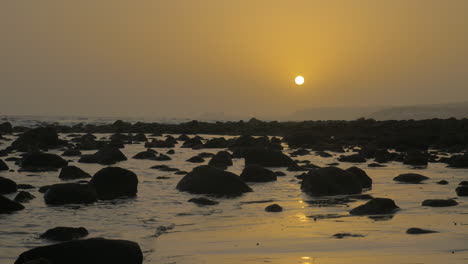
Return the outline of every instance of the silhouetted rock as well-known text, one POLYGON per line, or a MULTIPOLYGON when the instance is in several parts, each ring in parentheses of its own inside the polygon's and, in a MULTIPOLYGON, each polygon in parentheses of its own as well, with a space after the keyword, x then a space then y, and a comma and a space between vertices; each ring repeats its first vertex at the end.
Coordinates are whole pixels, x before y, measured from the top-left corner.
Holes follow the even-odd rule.
POLYGON ((45 233, 41 234, 40 238, 46 239, 54 241, 68 241, 82 238, 88 235, 88 231, 83 227, 74 228, 72 227, 56 227, 46 231, 45 233))
POLYGON ((60 179, 65 180, 71 180, 87 178, 91 178, 91 175, 90 175, 81 169, 75 166, 66 166, 61 169, 59 176, 60 179))
POLYGON ((430 200, 425 200, 422 202, 422 206, 439 207, 444 207, 455 206, 459 204, 454 200, 452 199, 443 200, 445 199, 428 199, 430 200))
POLYGON ((351 167, 345 170, 356 175, 357 178, 361 184, 362 188, 372 188, 372 180, 367 174, 365 171, 357 167, 351 167))
POLYGON ((10 122, 5 122, 0 124, 0 134, 9 134, 13 133, 13 129, 12 126, 10 122))
POLYGON ((67 166, 68 162, 58 155, 47 153, 38 152, 34 152, 26 155, 20 162, 21 170, 26 171, 36 172, 45 171, 56 170, 63 167, 67 166))
POLYGON ((39 247, 29 250, 21 254, 14 264, 21 264, 34 263, 30 261, 42 259, 48 261, 52 264, 60 264, 64 263, 69 264, 102 264, 106 263, 119 264, 142 264, 143 260, 143 256, 140 248, 138 244, 134 242, 123 240, 111 240, 100 238, 91 238, 93 239, 79 240, 74 240, 62 243, 39 247))
POLYGON ((265 209, 266 212, 282 212, 283 208, 280 205, 276 204, 272 204, 268 206, 265 209))
POLYGON ((127 160, 127 159, 123 153, 117 148, 110 146, 106 146, 95 153, 93 154, 88 155, 84 155, 80 158, 79 162, 82 163, 96 163, 104 165, 110 165, 114 164, 118 162, 127 160))
POLYGON ((32 185, 28 184, 17 184, 17 189, 34 189, 36 188, 32 185))
POLYGON ((465 155, 455 155, 450 158, 449 157, 448 164, 449 166, 455 168, 468 168, 468 153, 463 154, 465 155))
POLYGON ((154 139, 150 142, 146 142, 145 145, 146 148, 174 148, 175 144, 172 142, 166 140, 166 141, 155 139, 154 139))
POLYGON ((152 166, 151 169, 156 169, 162 171, 172 172, 174 171, 176 172, 180 170, 176 168, 172 168, 166 165, 154 165, 156 166, 152 166))
POLYGON ((49 186, 47 190, 44 195, 44 197, 46 204, 51 205, 78 204, 90 204, 96 202, 98 197, 95 189, 86 184, 68 183, 63 184, 56 184, 49 186))
POLYGON ((274 174, 278 177, 286 176, 286 174, 284 172, 280 171, 275 171, 274 174))
POLYGON ((183 143, 181 147, 184 148, 201 148, 203 145, 203 141, 202 143, 201 139, 195 137, 187 140, 183 143))
POLYGON ((365 237, 365 236, 360 234, 344 233, 338 233, 333 235, 334 238, 340 239, 348 237, 365 237))
POLYGON ((231 154, 229 152, 225 151, 221 151, 216 154, 216 155, 212 157, 208 164, 209 165, 222 169, 226 169, 228 166, 232 166, 233 165, 232 158, 231 154))
POLYGON ((292 152, 291 155, 297 156, 301 156, 310 154, 310 151, 306 149, 302 149, 304 148, 300 149, 299 149, 292 152))
POLYGON ((240 176, 241 179, 246 182, 264 182, 275 181, 278 179, 277 178, 276 174, 272 171, 268 169, 262 167, 258 165, 249 165, 245 167, 240 176))
POLYGON ((327 158, 329 157, 333 157, 333 155, 327 152, 323 151, 318 151, 314 152, 317 153, 315 154, 321 157, 327 158))
POLYGON ((367 165, 369 166, 368 167, 374 168, 385 167, 387 166, 382 164, 376 163, 371 163, 367 165))
POLYGON ((147 138, 145 134, 141 133, 140 133, 138 134, 137 134, 133 136, 132 135, 132 139, 131 137, 132 141, 141 142, 146 142, 147 140, 147 138))
POLYGON ((301 190, 311 195, 316 196, 343 195, 348 194, 358 194, 362 192, 362 185, 358 177, 354 174, 336 167, 324 167, 326 168, 321 168, 311 171, 304 175, 303 180, 301 184, 301 190))
POLYGON ((98 195, 99 199, 106 200, 114 199, 119 197, 128 196, 136 196, 137 192, 138 184, 138 179, 136 174, 128 170, 117 167, 108 167, 102 169, 95 174, 89 183, 90 185, 94 187, 98 195))
POLYGON ((391 214, 395 212, 399 208, 392 199, 384 198, 374 198, 366 203, 355 208, 350 211, 350 214, 355 215, 366 215, 387 214, 391 214))
POLYGON ((33 150, 51 149, 59 147, 63 142, 58 137, 58 135, 55 129, 51 127, 41 127, 32 129, 20 135, 12 144, 12 148, 23 152, 33 150))
POLYGON ((77 149, 68 149, 63 152, 62 156, 71 157, 76 156, 80 156, 82 152, 77 149))
POLYGON ((205 160, 202 158, 198 156, 194 156, 192 157, 185 161, 188 161, 186 162, 197 163, 203 163, 205 160))
POLYGON ((187 201, 190 202, 200 205, 215 205, 219 204, 219 202, 211 200, 206 198, 201 197, 199 198, 192 198, 187 201))
POLYGON ((179 182, 176 187, 179 191, 184 191, 197 194, 208 194, 226 196, 237 196, 243 194, 243 193, 252 191, 236 174, 219 169, 211 166, 206 165, 194 168, 191 172, 184 176, 179 182))
POLYGON ((38 190, 38 192, 42 193, 46 193, 47 191, 48 190, 49 190, 52 185, 44 185, 46 186, 41 186, 38 190))
POLYGON ((403 162, 403 163, 408 165, 419 166, 426 166, 428 163, 428 155, 419 151, 411 151, 407 153, 403 162))
POLYGON ((170 155, 175 154, 175 153, 174 149, 171 149, 167 151, 166 154, 170 155))
POLYGON ((252 165, 257 165, 267 167, 288 167, 296 163, 288 156, 277 150, 265 149, 245 149, 243 153, 243 157, 245 158, 245 166, 252 165))
POLYGON ((408 183, 416 184, 421 182, 422 181, 429 179, 430 178, 419 174, 411 173, 407 173, 405 174, 401 174, 393 179, 395 181, 401 182, 408 183))
POLYGON ((177 136, 177 140, 180 141, 185 141, 190 139, 190 137, 185 134, 181 134, 178 138, 177 136))
POLYGON ((13 180, 6 178, 0 176, 0 194, 7 194, 12 193, 17 191, 17 185, 13 180))
POLYGON ((134 157, 133 155, 133 159, 138 159, 155 160, 156 158, 157 152, 151 149, 148 149, 148 150, 141 152, 137 153, 134 157))
POLYGON ((460 186, 456 188, 456 192, 458 196, 468 196, 468 185, 463 185, 461 186, 460 186))
POLYGON ((161 153, 162 154, 160 154, 153 160, 160 161, 165 161, 172 160, 172 158, 166 155, 161 153))
POLYGON ((9 170, 9 168, 6 163, 2 160, 0 158, 0 171, 9 170))
POLYGON ((228 146, 228 142, 224 137, 221 137, 217 138, 213 138, 209 140, 204 144, 203 143, 203 148, 227 148, 228 146))
POLYGON ((215 154, 206 152, 201 152, 203 153, 199 153, 197 156, 203 158, 210 158, 214 156, 215 156, 215 154))
POLYGON ((464 185, 468 185, 468 181, 463 181, 458 184, 463 186, 464 185))
POLYGON ((442 185, 447 185, 448 183, 449 182, 445 180, 441 180, 436 183, 442 185))
POLYGON ((24 206, 17 202, 11 200, 1 195, 0 196, 0 214, 8 213, 21 210, 24 209, 24 206))
POLYGON ((359 163, 363 163, 367 161, 366 160, 362 155, 358 154, 352 154, 350 155, 343 155, 338 158, 338 161, 343 162, 359 163))
POLYGON ((35 196, 28 192, 24 191, 20 191, 15 197, 14 200, 15 202, 24 203, 29 201, 35 198, 35 196))
POLYGON ((375 162, 380 163, 387 163, 391 158, 391 154, 387 151, 389 150, 383 149, 377 149, 374 154, 375 162))
POLYGON ((436 231, 429 230, 418 228, 410 228, 405 232, 408 234, 422 234, 435 233, 439 233, 436 231))

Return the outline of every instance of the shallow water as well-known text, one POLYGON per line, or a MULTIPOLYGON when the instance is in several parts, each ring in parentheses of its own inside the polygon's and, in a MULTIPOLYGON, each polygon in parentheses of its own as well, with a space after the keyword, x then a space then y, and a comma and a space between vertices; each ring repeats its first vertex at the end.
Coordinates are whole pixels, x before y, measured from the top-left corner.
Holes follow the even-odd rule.
MULTIPOLYGON (((137 241, 143 249, 146 263, 300 263, 304 264, 367 263, 468 263, 468 197, 458 197, 459 206, 440 208, 422 207, 421 202, 426 199, 444 199, 456 197, 455 188, 460 181, 468 179, 468 169, 449 169, 442 164, 430 164, 427 169, 417 170, 399 163, 391 163, 386 168, 367 168, 367 164, 356 165, 365 170, 373 180, 373 189, 367 192, 375 197, 391 197, 402 209, 391 218, 374 220, 367 217, 349 216, 348 211, 365 201, 357 201, 345 206, 322 207, 312 206, 306 201, 315 199, 301 192, 295 176, 301 172, 288 172, 283 168, 278 169, 288 174, 275 182, 249 184, 254 191, 237 198, 216 198, 220 203, 214 206, 198 206, 186 200, 199 196, 179 192, 174 188, 183 175, 149 169, 153 165, 164 164, 187 171, 199 165, 184 161, 201 152, 215 153, 221 149, 195 150, 177 147, 171 161, 150 161, 130 159, 133 155, 145 149, 143 144, 126 145, 122 150, 129 160, 115 165, 135 171, 139 178, 139 192, 136 198, 100 202, 86 206, 47 206, 38 190, 29 190, 37 198, 25 204, 26 209, 16 213, 0 215, 0 263, 12 263, 20 253, 30 248, 50 243, 37 237, 49 228, 60 226, 86 227, 90 233, 89 237, 102 237, 137 241), (400 173, 417 172, 432 178, 424 184, 397 184, 392 179, 400 173), (408 235, 404 232, 411 226, 439 231, 440 233, 421 235, 408 235), (266 213, 263 208, 272 203, 279 203, 285 210, 280 213, 266 213), (333 234, 347 232, 365 236, 339 239, 333 238, 333 234), (173 227, 166 233, 157 232, 159 226, 173 227), (434 183, 443 179, 450 181, 447 186, 434 183), (335 218, 322 218, 329 214, 337 214, 335 218), (251 203, 249 202, 274 200, 266 203, 251 203), (156 179, 165 175, 170 179, 156 179)), ((13 162, 6 162, 16 172, 0 172, 0 175, 12 179, 18 183, 31 184, 37 187, 62 182, 58 177, 59 172, 47 172, 41 173, 19 172, 13 162)), ((320 166, 336 161, 337 155, 331 158, 323 158, 313 155, 302 156, 298 158, 320 166)), ((104 166, 94 164, 80 164, 74 156, 73 163, 92 175, 104 166)), ((234 166, 227 169, 239 175, 243 168, 243 159, 234 159, 234 166)), ((355 164, 341 163, 339 167, 346 168, 355 164)), ((155 149, 164 154, 167 149, 155 149)), ((61 150, 50 152, 60 154, 61 150)), ((212 136, 201 135, 207 139, 212 136)), ((286 148, 285 153, 292 152, 286 148)))

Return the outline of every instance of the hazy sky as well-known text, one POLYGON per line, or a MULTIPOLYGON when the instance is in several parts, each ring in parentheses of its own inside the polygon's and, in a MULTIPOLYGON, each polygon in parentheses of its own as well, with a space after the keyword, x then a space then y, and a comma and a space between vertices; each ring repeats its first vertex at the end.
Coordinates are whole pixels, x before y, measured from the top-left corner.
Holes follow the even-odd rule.
POLYGON ((223 112, 228 115, 245 116, 281 116, 302 109, 313 107, 421 104, 468 100, 468 0, 325 0, 321 1, 227 0, 158 1, 154 0, 85 0, 73 1, 55 0, 25 1, 14 0, 0 2, 0 114, 108 115, 194 117, 207 112, 223 112), (304 75, 306 82, 302 87, 294 85, 293 80, 296 75, 304 75))

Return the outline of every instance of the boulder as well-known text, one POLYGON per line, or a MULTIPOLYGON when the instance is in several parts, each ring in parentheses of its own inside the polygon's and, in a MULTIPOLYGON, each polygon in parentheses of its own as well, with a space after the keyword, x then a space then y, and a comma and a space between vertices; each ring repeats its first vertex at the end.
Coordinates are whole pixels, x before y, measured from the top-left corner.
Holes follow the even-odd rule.
POLYGON ((202 163, 206 161, 202 158, 198 156, 194 156, 192 157, 185 161, 188 161, 186 162, 197 163, 202 163))
POLYGON ((43 171, 57 170, 63 167, 67 166, 68 162, 61 157, 55 154, 39 152, 34 152, 26 155, 20 162, 20 166, 22 171, 38 172, 43 171))
POLYGON ((9 170, 9 168, 6 163, 2 160, 0 158, 0 171, 9 170))
POLYGON ((179 191, 183 191, 198 194, 208 194, 224 196, 238 196, 246 192, 252 191, 236 174, 219 169, 208 165, 204 165, 195 168, 180 180, 176 187, 179 191))
POLYGON ((387 214, 391 214, 395 212, 399 208, 392 199, 384 198, 373 198, 373 199, 364 204, 359 206, 355 208, 350 211, 350 214, 355 215, 368 215, 387 214))
POLYGON ((361 184, 362 188, 372 188, 372 179, 369 177, 365 171, 357 167, 354 167, 354 166, 347 169, 345 170, 356 175, 357 178, 361 184))
POLYGON ((80 156, 82 154, 80 150, 76 149, 69 149, 65 150, 62 154, 62 156, 69 157, 80 156))
POLYGON ((96 202, 98 197, 95 189, 86 184, 70 183, 64 184, 56 184, 49 186, 47 190, 44 195, 44 199, 47 205, 52 205, 77 204, 90 204, 96 202))
POLYGON ((89 183, 90 185, 94 187, 98 195, 99 199, 106 200, 114 199, 119 197, 130 196, 136 196, 137 192, 138 184, 138 179, 136 174, 128 170, 122 168, 116 167, 108 167, 102 169, 95 174, 89 183))
POLYGON ((45 149, 45 150, 50 149, 56 148, 65 143, 59 139, 55 128, 51 127, 40 127, 38 128, 32 129, 20 135, 12 144, 12 148, 23 152, 32 150, 45 149))
POLYGON ((156 158, 157 152, 151 149, 148 149, 148 150, 141 152, 137 153, 134 157, 133 155, 133 159, 138 159, 155 160, 156 158))
POLYGON ((352 154, 350 155, 343 155, 338 158, 338 161, 343 162, 360 163, 365 163, 366 161, 365 157, 364 157, 360 154, 352 154))
POLYGON ((17 202, 11 200, 1 195, 0 196, 0 214, 7 213, 8 213, 21 210, 25 208, 24 206, 17 202))
POLYGON ((133 136, 132 135, 132 139, 131 137, 132 141, 141 142, 146 142, 147 140, 147 138, 145 134, 141 133, 140 133, 138 134, 137 134, 133 136))
POLYGON ((411 152, 406 153, 403 163, 407 165, 418 166, 427 166, 428 162, 428 155, 419 151, 409 151, 411 152))
POLYGON ((174 148, 175 144, 172 142, 166 140, 166 141, 159 140, 155 139, 154 139, 150 142, 146 142, 145 145, 146 148, 174 148))
POLYGON ((88 231, 83 227, 74 228, 72 227, 56 227, 46 231, 46 232, 40 235, 40 239, 41 238, 54 241, 68 241, 82 238, 88 235, 88 231))
POLYGON ((241 179, 246 182, 264 182, 275 181, 277 180, 277 176, 274 172, 270 170, 257 165, 250 165, 245 167, 240 176, 241 179))
POLYGON ((266 212, 282 212, 283 210, 283 209, 280 205, 276 204, 272 204, 268 206, 265 209, 266 212))
POLYGON ((361 194, 363 186, 362 188, 361 182, 355 174, 349 172, 336 167, 326 167, 313 170, 304 175, 301 185, 301 190, 314 196, 346 195, 349 194, 361 194))
POLYGON ((393 179, 395 181, 406 183, 418 184, 419 183, 422 181, 429 179, 430 178, 419 174, 411 173, 407 173, 405 174, 401 174, 393 179))
POLYGON ((463 154, 465 155, 455 155, 450 158, 449 157, 448 163, 449 167, 458 168, 468 168, 468 153, 463 154))
POLYGON ((445 180, 441 180, 436 183, 442 185, 447 185, 448 183, 449 182, 445 180))
POLYGON ((26 191, 21 191, 15 196, 14 200, 15 202, 24 203, 29 201, 35 198, 35 196, 30 193, 26 191))
POLYGON ((445 199, 428 199, 430 200, 425 200, 422 202, 422 206, 439 207, 444 207, 455 206, 459 204, 454 200, 452 199, 443 200, 445 199))
POLYGON ((6 194, 13 193, 17 191, 17 184, 13 180, 6 178, 0 176, 0 194, 6 194))
POLYGON ((5 122, 0 124, 0 134, 9 134, 13 133, 13 129, 12 126, 10 122, 5 122))
POLYGON ((380 163, 387 163, 391 158, 391 154, 387 151, 389 150, 383 149, 378 149, 374 154, 375 162, 380 163))
POLYGON ((468 196, 468 185, 463 185, 461 186, 460 186, 456 188, 456 192, 458 196, 468 196))
POLYGON ((435 233, 439 233, 436 231, 429 230, 418 228, 411 228, 407 229, 406 233, 409 234, 422 234, 435 233))
POLYGON ((110 146, 106 146, 95 153, 93 154, 88 155, 84 155, 80 158, 79 162, 82 163, 97 163, 103 165, 110 165, 114 164, 118 162, 127 160, 126 156, 121 152, 118 148, 110 146))
POLYGON ((78 179, 91 178, 91 175, 87 173, 81 169, 75 166, 66 166, 61 169, 59 176, 60 179, 65 180, 73 180, 78 179))
POLYGON ((233 165, 232 158, 231 154, 229 152, 225 151, 221 151, 216 154, 216 155, 212 157, 208 164, 209 165, 222 169, 226 169, 228 166, 232 166, 233 165))
POLYGON ((229 141, 227 140, 223 137, 218 137, 220 138, 215 138, 208 140, 204 145, 203 143, 203 148, 227 148, 228 146, 229 141))
POLYGON ((281 151, 262 148, 255 148, 253 149, 245 149, 243 152, 243 156, 245 159, 245 166, 252 165, 257 165, 267 167, 288 167, 296 163, 288 156, 282 153, 281 151))
POLYGON ((192 198, 187 201, 190 202, 200 205, 215 205, 219 204, 219 202, 211 200, 206 198, 201 197, 199 198, 192 198))
POLYGON ((172 158, 166 155, 161 153, 162 154, 160 154, 153 160, 160 161, 165 161, 172 160, 172 158))
POLYGON ((132 241, 120 240, 111 240, 100 238, 91 238, 93 239, 79 240, 74 240, 57 244, 44 246, 31 249, 21 254, 15 262, 15 264, 22 264, 33 263, 32 261, 43 259, 53 264, 60 264, 64 263, 71 264, 102 264, 106 263, 119 264, 142 264, 143 260, 142 252, 138 244, 132 241))

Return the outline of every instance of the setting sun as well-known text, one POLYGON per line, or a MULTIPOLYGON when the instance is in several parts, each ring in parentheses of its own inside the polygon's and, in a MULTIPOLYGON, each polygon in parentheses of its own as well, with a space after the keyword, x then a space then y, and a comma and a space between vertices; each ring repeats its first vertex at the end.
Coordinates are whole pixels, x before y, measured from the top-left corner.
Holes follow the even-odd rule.
POLYGON ((302 85, 304 82, 304 77, 302 76, 297 76, 295 79, 295 83, 298 85, 302 85))

